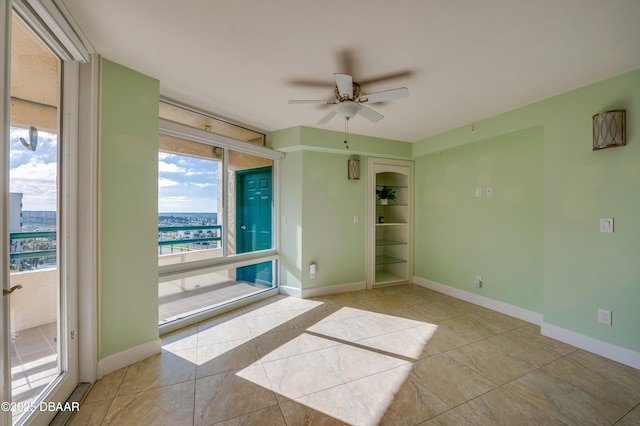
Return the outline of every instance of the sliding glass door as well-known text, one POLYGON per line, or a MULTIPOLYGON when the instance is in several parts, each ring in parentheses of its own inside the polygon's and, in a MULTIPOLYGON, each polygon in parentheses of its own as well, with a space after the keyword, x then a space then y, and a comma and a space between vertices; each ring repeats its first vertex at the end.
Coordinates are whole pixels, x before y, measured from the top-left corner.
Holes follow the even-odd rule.
POLYGON ((2 316, 2 362, 3 376, 0 399, 3 403, 1 415, 6 424, 47 424, 56 413, 57 403, 65 400, 77 383, 77 351, 75 341, 75 293, 72 267, 68 254, 72 248, 72 217, 67 210, 69 197, 67 190, 73 166, 67 163, 71 157, 62 132, 63 86, 66 65, 49 47, 20 14, 3 1, 5 35, 12 41, 4 40, 4 58, 11 68, 4 67, 3 103, 9 107, 3 111, 1 148, 3 177, 0 181, 4 196, 0 200, 3 219, 0 232, 2 239, 2 303, 0 309, 2 316))

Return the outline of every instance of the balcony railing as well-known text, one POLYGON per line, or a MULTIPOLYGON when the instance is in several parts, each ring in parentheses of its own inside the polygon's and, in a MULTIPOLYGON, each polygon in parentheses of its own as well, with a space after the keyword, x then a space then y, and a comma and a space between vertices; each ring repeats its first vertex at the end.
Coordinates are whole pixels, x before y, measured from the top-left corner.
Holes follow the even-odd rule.
POLYGON ((222 241, 222 225, 189 225, 185 226, 182 225, 178 226, 158 226, 158 245, 161 246, 199 243, 217 241, 222 241), (190 231, 197 231, 193 233, 190 231))
MULTIPOLYGON (((53 248, 42 249, 38 250, 33 250, 10 252, 10 260, 25 259, 43 257, 55 257, 57 251, 55 247, 56 231, 41 231, 39 232, 24 232, 10 233, 10 240, 11 242, 19 240, 32 239, 47 239, 48 245, 53 245, 53 248)), ((10 247, 14 247, 12 243, 10 247)))
MULTIPOLYGON (((27 232, 16 232, 10 233, 10 241, 11 247, 10 256, 10 260, 19 260, 39 258, 49 258, 57 256, 56 241, 56 231, 29 231, 27 232), (18 251, 14 247, 14 243, 21 240, 40 240, 39 243, 35 241, 23 243, 18 251), (40 246, 46 246, 46 248, 38 249, 24 249, 27 245, 40 246)), ((199 244, 222 241, 222 225, 181 225, 177 226, 158 226, 158 246, 183 245, 199 244)))

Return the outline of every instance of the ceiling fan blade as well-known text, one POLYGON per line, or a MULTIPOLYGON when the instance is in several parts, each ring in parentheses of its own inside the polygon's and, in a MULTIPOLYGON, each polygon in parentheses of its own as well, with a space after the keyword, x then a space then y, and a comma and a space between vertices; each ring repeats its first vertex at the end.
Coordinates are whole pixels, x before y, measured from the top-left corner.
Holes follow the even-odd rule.
POLYGON ((287 81, 287 84, 301 86, 314 87, 332 89, 336 84, 328 80, 324 80, 302 79, 291 79, 287 81))
POLYGON ((325 124, 335 116, 338 114, 332 109, 332 110, 321 119, 316 123, 318 124, 325 124))
POLYGON ((360 97, 361 102, 365 102, 370 103, 380 102, 389 100, 405 98, 409 96, 408 90, 405 86, 401 88, 393 89, 385 91, 376 92, 368 95, 364 95, 360 97))
POLYGON ((373 110, 363 105, 360 105, 360 109, 358 113, 359 114, 363 116, 365 118, 373 122, 377 122, 381 120, 384 116, 373 110))
POLYGON ((405 79, 411 77, 415 72, 411 70, 403 70, 405 71, 400 71, 381 75, 367 79, 363 80, 359 79, 358 83, 363 86, 374 83, 378 83, 384 81, 401 79, 403 78, 405 79))
POLYGON ((346 49, 335 53, 339 64, 340 70, 342 73, 350 75, 358 75, 358 74, 355 68, 355 62, 354 51, 346 49))
POLYGON ((291 104, 331 104, 335 103, 334 101, 318 100, 289 100, 288 103, 291 104))
POLYGON ((334 74, 336 82, 337 87, 341 97, 347 96, 350 100, 353 98, 353 83, 352 76, 347 74, 341 74, 337 73, 334 74))

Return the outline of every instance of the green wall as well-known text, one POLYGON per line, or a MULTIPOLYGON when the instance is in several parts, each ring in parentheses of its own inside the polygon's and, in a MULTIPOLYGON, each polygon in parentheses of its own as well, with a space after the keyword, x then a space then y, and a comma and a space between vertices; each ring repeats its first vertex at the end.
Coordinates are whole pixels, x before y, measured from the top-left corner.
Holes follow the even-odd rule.
MULTIPOLYGON (((477 261, 467 241, 476 239, 476 234, 454 236, 454 243, 445 238, 456 231, 452 222, 442 231, 418 221, 441 216, 439 197, 462 197, 479 184, 480 167, 473 167, 473 157, 492 155, 510 157, 522 170, 499 176, 492 174, 502 168, 498 166, 489 173, 496 198, 517 179, 524 185, 529 178, 524 174, 536 173, 532 179, 540 178, 535 163, 540 164, 536 132, 542 134, 543 201, 533 203, 536 191, 527 193, 522 202, 538 212, 542 209, 542 248, 533 233, 540 226, 538 213, 532 213, 519 204, 503 205, 500 214, 513 221, 528 234, 521 241, 508 235, 514 229, 509 226, 496 227, 490 239, 484 229, 497 225, 491 216, 459 213, 468 223, 458 224, 468 231, 483 230, 484 251, 503 254, 507 244, 513 252, 529 253, 534 260, 542 257, 542 266, 533 261, 530 269, 523 267, 524 256, 512 253, 508 262, 517 261, 523 269, 520 277, 506 261, 504 271, 492 268, 481 294, 541 313, 546 323, 640 352, 640 310, 637 305, 640 298, 640 226, 633 221, 640 218, 640 137, 637 125, 640 108, 640 69, 476 123, 477 130, 473 135, 464 127, 415 143, 413 149, 417 174, 422 182, 416 185, 416 259, 424 259, 426 264, 416 269, 416 276, 475 292, 469 284, 477 261), (627 146, 592 152, 591 116, 595 113, 613 109, 627 109, 627 146), (453 182, 443 184, 448 160, 468 165, 456 173, 453 182), (599 233, 599 217, 614 217, 616 231, 612 234, 599 233), (597 323, 597 308, 612 310, 613 326, 608 326, 597 323), (522 289, 509 292, 506 288, 493 289, 494 282, 522 289), (453 259, 436 252, 444 246, 453 259), (446 272, 460 267, 464 273, 446 272), (436 200, 424 200, 430 193, 436 200), (457 182, 470 182, 457 188, 457 182), (529 272, 543 280, 528 277, 529 272)), ((454 200, 460 206, 478 204, 489 201, 484 198, 466 202, 454 200)))
POLYGON ((348 150, 344 145, 344 133, 308 127, 295 127, 274 132, 270 134, 270 144, 273 149, 286 152, 303 150, 321 152, 327 152, 340 155, 374 155, 379 157, 388 158, 409 159, 412 154, 412 144, 405 142, 367 136, 352 134, 348 134, 348 150))
POLYGON ((281 268, 280 285, 292 287, 301 288, 302 277, 301 273, 302 263, 302 151, 287 153, 285 159, 281 161, 280 174, 280 189, 281 193, 280 210, 281 217, 280 222, 280 264, 281 268))
POLYGON ((365 281, 365 254, 366 162, 361 158, 361 179, 351 181, 347 179, 347 162, 350 156, 320 152, 304 151, 302 163, 303 167, 302 214, 305 223, 302 246, 302 275, 305 288, 310 288, 338 284, 361 282, 365 281), (316 278, 310 280, 308 265, 315 262, 318 268, 316 278), (355 215, 359 216, 359 223, 355 224, 353 219, 355 215))
POLYGON ((416 206, 415 229, 415 275, 537 312, 542 312, 543 232, 543 128, 535 128, 487 139, 474 144, 420 157, 415 162, 415 190, 416 206), (481 289, 474 288, 474 280, 476 275, 481 275, 484 285, 481 289), (479 186, 482 190, 482 197, 476 197, 475 190, 479 186), (486 187, 492 187, 492 196, 486 196, 486 187))
POLYGON ((158 119, 159 85, 158 81, 106 60, 102 58, 100 69, 99 197, 100 273, 100 355, 105 357, 150 341, 158 337, 157 231, 158 119))
POLYGON ((281 225, 281 285, 298 288, 302 290, 335 285, 365 282, 366 182, 367 155, 410 159, 411 143, 354 135, 349 136, 349 150, 344 147, 344 137, 342 133, 304 127, 297 127, 270 133, 270 141, 274 149, 285 151, 287 155, 281 163, 281 215, 286 217, 286 223, 281 225), (347 179, 347 160, 352 157, 358 157, 360 161, 361 180, 352 181, 347 179), (312 279, 309 275, 309 266, 312 262, 317 264, 317 276, 312 279), (354 216, 359 216, 359 223, 354 223, 354 216))

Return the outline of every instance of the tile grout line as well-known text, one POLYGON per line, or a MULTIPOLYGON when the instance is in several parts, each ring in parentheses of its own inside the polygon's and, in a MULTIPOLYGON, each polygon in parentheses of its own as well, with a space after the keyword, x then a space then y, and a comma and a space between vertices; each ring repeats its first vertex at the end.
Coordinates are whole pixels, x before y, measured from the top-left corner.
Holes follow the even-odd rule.
MULTIPOLYGON (((577 347, 576 349, 534 369, 511 380, 502 384, 497 384, 492 380, 480 372, 473 370, 479 375, 490 382, 495 384, 496 387, 486 391, 457 405, 452 407, 448 410, 442 412, 432 418, 437 417, 455 409, 483 396, 489 393, 499 389, 524 377, 537 371, 542 368, 568 356, 579 350, 577 347)), ((530 325, 528 322, 527 324, 511 329, 477 341, 468 343, 439 353, 448 356, 456 362, 455 358, 451 358, 447 353, 458 349, 467 346, 485 341, 497 336, 503 335, 512 331, 521 329, 530 325)), ((514 396, 537 409, 542 409, 534 405, 516 395, 514 396)), ((467 421, 471 422, 471 420, 461 415, 467 421)), ((466 368, 470 368, 467 364, 462 363, 466 368)))
MULTIPOLYGON (((577 347, 576 349, 551 361, 536 368, 509 381, 499 385, 495 388, 478 395, 476 397, 472 398, 457 406, 452 408, 453 409, 466 404, 469 402, 479 398, 489 393, 504 387, 512 383, 545 367, 569 356, 579 350, 577 347)), ((542 408, 524 399, 517 395, 512 395, 516 398, 537 409, 541 410, 546 413, 550 415, 560 421, 553 413, 549 413, 542 408)), ((476 372, 486 379, 491 381, 491 380, 479 372, 476 372)), ((465 420, 470 421, 469 419, 465 417, 465 420)))
POLYGON ((627 416, 637 409, 640 410, 640 400, 638 403, 627 412, 618 419, 612 424, 615 425, 616 425, 627 416))
MULTIPOLYGON (((100 425, 103 425, 112 406, 114 401, 116 398, 119 390, 129 369, 129 366, 127 366, 117 387, 113 397, 109 399, 109 404, 103 418, 100 422, 100 425)), ((89 393, 88 391, 87 396, 88 397, 90 392, 92 391, 95 384, 89 389, 89 393)), ((86 396, 85 399, 86 401, 86 396)), ((99 402, 101 401, 96 401, 99 402)))

